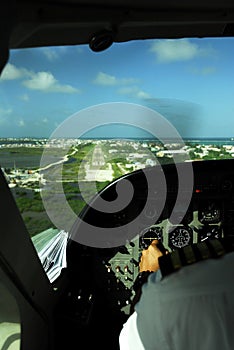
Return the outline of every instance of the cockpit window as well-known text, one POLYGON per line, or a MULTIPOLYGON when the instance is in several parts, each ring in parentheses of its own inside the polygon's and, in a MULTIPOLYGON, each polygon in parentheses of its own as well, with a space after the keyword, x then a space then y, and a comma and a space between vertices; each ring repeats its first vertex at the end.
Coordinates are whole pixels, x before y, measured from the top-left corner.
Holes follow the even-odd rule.
POLYGON ((160 164, 175 162, 233 158, 234 154, 234 72, 233 68, 234 38, 222 38, 192 39, 188 38, 177 40, 147 40, 116 44, 104 52, 94 53, 86 46, 54 47, 12 50, 7 64, 0 78, 0 165, 45 268, 51 266, 45 253, 48 242, 52 242, 51 253, 58 242, 61 250, 66 243, 67 234, 62 227, 58 227, 56 216, 61 216, 64 210, 64 201, 77 216, 94 194, 116 178, 135 170, 160 164), (49 200, 53 191, 59 191, 62 200, 54 202, 49 200), (46 205, 53 206, 54 216, 49 215, 46 205))

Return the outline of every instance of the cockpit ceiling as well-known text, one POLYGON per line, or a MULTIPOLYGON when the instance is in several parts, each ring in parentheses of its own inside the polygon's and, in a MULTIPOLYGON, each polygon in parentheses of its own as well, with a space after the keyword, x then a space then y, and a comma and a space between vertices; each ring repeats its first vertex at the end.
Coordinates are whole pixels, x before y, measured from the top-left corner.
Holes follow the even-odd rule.
POLYGON ((103 30, 108 30, 114 32, 114 42, 122 42, 131 40, 153 38, 211 37, 228 36, 234 36, 234 2, 229 0, 207 1, 198 0, 194 1, 184 1, 162 0, 158 1, 106 0, 79 0, 57 1, 53 0, 45 1, 21 1, 17 0, 16 19, 10 40, 10 48, 21 48, 42 46, 88 44, 95 34, 103 30))

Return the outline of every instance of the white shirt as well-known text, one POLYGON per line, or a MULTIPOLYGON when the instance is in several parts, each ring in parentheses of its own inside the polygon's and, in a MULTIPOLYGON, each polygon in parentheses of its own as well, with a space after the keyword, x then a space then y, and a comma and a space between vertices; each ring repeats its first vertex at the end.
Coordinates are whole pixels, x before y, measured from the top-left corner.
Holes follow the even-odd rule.
POLYGON ((135 312, 132 314, 124 325, 119 338, 120 350, 234 350, 234 253, 229 253, 218 259, 211 259, 181 268, 181 270, 170 275, 158 282, 157 273, 154 273, 149 276, 147 283, 143 285, 141 298, 135 307, 135 312))

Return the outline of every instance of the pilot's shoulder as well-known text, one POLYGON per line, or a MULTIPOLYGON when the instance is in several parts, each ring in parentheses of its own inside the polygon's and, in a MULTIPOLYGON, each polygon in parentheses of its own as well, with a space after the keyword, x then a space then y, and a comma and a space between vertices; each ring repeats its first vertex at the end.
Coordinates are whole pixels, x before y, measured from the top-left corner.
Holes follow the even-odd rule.
POLYGON ((174 298, 189 295, 193 295, 207 293, 211 294, 234 290, 233 268, 234 266, 234 251, 216 259, 209 259, 187 266, 183 267, 177 271, 163 278, 159 282, 156 274, 149 275, 148 283, 144 285, 142 290, 145 294, 158 293, 162 299, 167 298, 174 298))

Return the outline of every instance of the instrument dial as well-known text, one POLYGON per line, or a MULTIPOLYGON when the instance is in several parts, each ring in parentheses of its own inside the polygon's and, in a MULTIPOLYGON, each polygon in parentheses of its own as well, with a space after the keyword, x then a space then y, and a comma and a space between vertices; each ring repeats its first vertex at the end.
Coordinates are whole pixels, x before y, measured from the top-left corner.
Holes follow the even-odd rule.
POLYGON ((217 225, 207 225, 207 226, 202 228, 198 233, 198 241, 201 242, 207 239, 221 238, 222 234, 222 232, 221 228, 217 225))
POLYGON ((170 232, 169 233, 169 245, 172 249, 181 248, 182 248, 192 243, 192 234, 193 232, 191 228, 189 227, 182 226, 178 226, 176 229, 170 232))
POLYGON ((198 214, 198 218, 201 223, 216 223, 220 221, 221 213, 221 211, 217 203, 210 201, 212 202, 209 202, 205 205, 201 207, 198 214))
POLYGON ((140 240, 140 247, 143 249, 147 249, 153 240, 158 240, 162 242, 163 241, 163 237, 162 228, 160 227, 152 227, 145 229, 142 234, 140 240))

